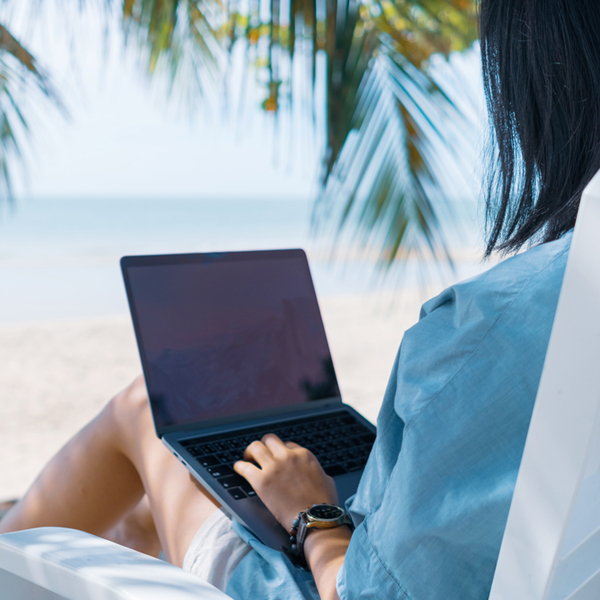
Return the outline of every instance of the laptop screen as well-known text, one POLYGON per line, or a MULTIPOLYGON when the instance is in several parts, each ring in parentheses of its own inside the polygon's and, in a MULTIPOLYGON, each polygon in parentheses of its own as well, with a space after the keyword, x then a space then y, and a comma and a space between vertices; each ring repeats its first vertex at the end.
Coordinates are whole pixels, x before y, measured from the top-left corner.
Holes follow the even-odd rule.
POLYGON ((339 396, 339 390, 305 254, 300 250, 246 252, 123 258, 122 264, 129 300, 157 430, 172 426, 305 403, 339 396))

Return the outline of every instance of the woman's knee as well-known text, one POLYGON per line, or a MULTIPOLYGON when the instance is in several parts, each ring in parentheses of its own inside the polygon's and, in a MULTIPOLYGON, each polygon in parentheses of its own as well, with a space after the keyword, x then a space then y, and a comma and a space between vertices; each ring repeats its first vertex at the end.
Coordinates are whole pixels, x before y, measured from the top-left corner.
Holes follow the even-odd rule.
POLYGON ((133 381, 130 385, 111 399, 101 415, 107 422, 114 435, 124 438, 137 438, 148 430, 153 430, 153 426, 150 408, 144 379, 141 375, 133 381))

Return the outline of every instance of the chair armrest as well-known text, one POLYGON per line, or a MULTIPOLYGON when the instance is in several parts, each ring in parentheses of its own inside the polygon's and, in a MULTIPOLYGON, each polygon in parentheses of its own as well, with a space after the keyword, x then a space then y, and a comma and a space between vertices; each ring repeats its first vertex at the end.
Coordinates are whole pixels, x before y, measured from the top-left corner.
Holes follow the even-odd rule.
POLYGON ((23 598, 86 600, 229 600, 229 596, 207 583, 175 566, 81 531, 61 528, 40 528, 0 535, 0 589, 3 600, 15 600, 23 598))

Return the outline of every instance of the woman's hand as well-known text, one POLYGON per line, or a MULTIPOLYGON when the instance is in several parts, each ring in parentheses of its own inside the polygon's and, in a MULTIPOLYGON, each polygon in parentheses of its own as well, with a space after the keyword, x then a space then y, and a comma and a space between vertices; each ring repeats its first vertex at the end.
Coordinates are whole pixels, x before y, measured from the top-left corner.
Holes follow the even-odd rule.
MULTIPOLYGON (((274 434, 268 434, 259 441, 254 441, 244 452, 244 461, 239 461, 233 466, 236 472, 247 479, 263 502, 285 529, 289 530, 298 513, 315 504, 328 503, 338 505, 338 497, 333 479, 326 474, 313 454, 308 450, 292 442, 284 442, 274 434)), ((305 556, 312 572, 321 598, 325 600, 339 600, 336 590, 336 576, 343 562, 346 551, 350 542, 351 532, 346 526, 327 530, 312 530, 305 543, 305 556)))
POLYGON ((292 442, 284 442, 274 434, 267 434, 259 441, 252 442, 244 452, 244 461, 239 461, 233 466, 236 472, 247 479, 266 506, 285 529, 289 530, 298 513, 313 505, 322 503, 337 504, 338 500, 336 488, 332 478, 326 475, 316 458, 310 451, 292 442))

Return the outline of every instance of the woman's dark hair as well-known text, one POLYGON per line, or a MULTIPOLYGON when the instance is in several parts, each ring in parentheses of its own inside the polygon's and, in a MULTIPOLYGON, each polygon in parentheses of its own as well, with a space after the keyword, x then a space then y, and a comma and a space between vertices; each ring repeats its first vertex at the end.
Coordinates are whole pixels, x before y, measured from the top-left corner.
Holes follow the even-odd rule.
POLYGON ((494 251, 516 251, 528 242, 556 240, 574 226, 582 192, 600 166, 600 0, 480 0, 480 31, 484 84, 494 140, 486 199, 486 257, 494 251))

